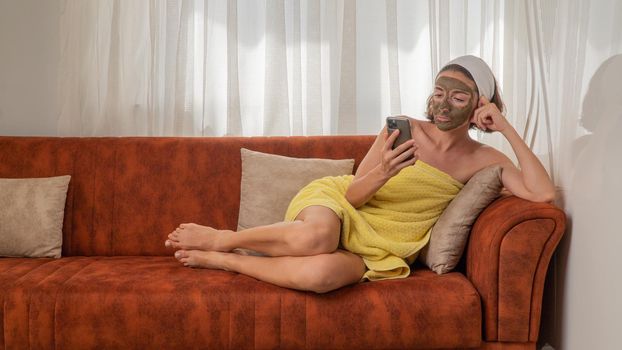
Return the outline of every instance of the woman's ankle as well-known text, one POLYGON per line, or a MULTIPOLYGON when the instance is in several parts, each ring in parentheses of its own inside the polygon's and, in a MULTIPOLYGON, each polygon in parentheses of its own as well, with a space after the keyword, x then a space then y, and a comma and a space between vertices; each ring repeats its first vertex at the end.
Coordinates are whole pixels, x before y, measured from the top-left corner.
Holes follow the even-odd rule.
POLYGON ((237 239, 238 231, 223 229, 224 230, 219 230, 221 234, 218 237, 214 243, 216 247, 216 250, 223 252, 232 252, 234 249, 239 247, 237 239))
POLYGON ((239 263, 239 261, 240 255, 233 253, 224 253, 223 256, 222 262, 222 266, 223 270, 233 272, 239 273, 239 271, 237 267, 237 263, 239 263))

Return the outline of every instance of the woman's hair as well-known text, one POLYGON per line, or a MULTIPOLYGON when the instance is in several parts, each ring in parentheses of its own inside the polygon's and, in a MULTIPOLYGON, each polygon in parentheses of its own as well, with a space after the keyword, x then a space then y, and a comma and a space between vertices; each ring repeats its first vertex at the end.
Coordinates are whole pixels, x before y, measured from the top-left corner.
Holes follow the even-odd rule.
MULTIPOLYGON (((456 64, 451 64, 442 68, 437 75, 445 71, 453 71, 460 72, 473 82, 475 86, 475 90, 479 93, 477 86, 472 76, 468 70, 461 66, 456 64)), ((500 93, 496 79, 493 75, 495 88, 494 89, 494 93, 491 101, 490 102, 496 105, 499 110, 502 114, 504 112, 505 106, 501 98, 500 93)), ((426 115, 427 119, 433 122, 434 118, 431 112, 431 105, 433 94, 432 94, 427 98, 426 109, 426 115)), ((477 128, 477 125, 473 123, 470 123, 469 129, 477 128)), ((484 131, 490 133, 493 131, 484 131)), ((476 107, 477 110, 477 104, 476 107)))

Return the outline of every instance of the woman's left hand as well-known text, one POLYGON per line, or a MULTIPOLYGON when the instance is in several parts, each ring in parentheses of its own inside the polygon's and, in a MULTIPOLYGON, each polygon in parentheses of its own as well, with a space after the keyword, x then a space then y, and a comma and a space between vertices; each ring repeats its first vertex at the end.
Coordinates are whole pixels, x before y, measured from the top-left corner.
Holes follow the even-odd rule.
POLYGON ((502 114, 494 103, 489 102, 487 98, 482 95, 478 103, 478 108, 474 112, 471 122, 475 123, 479 129, 486 131, 489 130, 502 132, 508 128, 509 124, 506 119, 502 114))

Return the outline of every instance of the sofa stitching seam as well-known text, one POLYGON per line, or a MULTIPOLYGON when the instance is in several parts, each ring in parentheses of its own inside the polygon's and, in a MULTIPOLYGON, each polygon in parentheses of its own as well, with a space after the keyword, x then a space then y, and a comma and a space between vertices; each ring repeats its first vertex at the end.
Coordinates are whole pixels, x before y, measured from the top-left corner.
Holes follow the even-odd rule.
POLYGON ((96 262, 100 260, 99 258, 95 258, 86 265, 81 268, 77 271, 70 277, 64 281, 61 285, 59 289, 61 293, 57 293, 54 299, 53 329, 54 347, 55 349, 58 348, 56 341, 56 333, 57 309, 58 295, 66 295, 65 291, 67 287, 67 282, 68 282, 89 266, 96 262))
MULTIPOLYGON (((65 264, 60 264, 61 259, 60 261, 59 259, 59 266, 55 270, 50 272, 47 276, 42 279, 33 286, 35 288, 39 287, 42 283, 52 277, 54 273, 55 273, 60 270, 64 267, 69 265, 72 261, 70 261, 65 264)), ((31 324, 31 318, 30 316, 31 312, 32 298, 32 293, 30 293, 29 296, 28 324, 29 330, 28 332, 29 336, 28 341, 30 350, 32 347, 32 345, 30 341, 30 329, 32 329, 31 324)), ((47 263, 41 265, 45 265, 51 262, 47 262, 47 263)), ((53 334, 54 336, 54 331, 53 334)))
MULTIPOLYGON (((76 167, 75 165, 79 147, 76 146, 76 149, 73 155, 72 174, 72 178, 74 179, 74 183, 72 187, 72 193, 71 191, 72 196, 71 213, 72 218, 71 221, 70 235, 68 237, 69 241, 67 245, 70 251, 68 254, 74 253, 71 250, 74 239, 74 232, 76 216, 75 213, 76 189, 75 182, 76 167)), ((62 255, 62 244, 61 242, 61 257, 62 255)), ((62 225, 61 230, 62 232, 62 225)), ((62 240, 62 233, 61 238, 62 240)))
POLYGON ((112 184, 112 209, 111 216, 110 239, 110 247, 109 254, 114 256, 114 235, 115 217, 114 219, 115 212, 116 186, 116 171, 117 169, 118 143, 115 148, 113 165, 112 184))
MULTIPOLYGON (((97 201, 96 199, 97 179, 97 175, 98 169, 97 165, 94 164, 93 178, 92 183, 92 192, 91 190, 92 198, 91 218, 90 223, 90 237, 95 237, 95 209, 97 201)), ((94 155, 97 156, 99 148, 97 142, 95 145, 95 150, 94 155)))

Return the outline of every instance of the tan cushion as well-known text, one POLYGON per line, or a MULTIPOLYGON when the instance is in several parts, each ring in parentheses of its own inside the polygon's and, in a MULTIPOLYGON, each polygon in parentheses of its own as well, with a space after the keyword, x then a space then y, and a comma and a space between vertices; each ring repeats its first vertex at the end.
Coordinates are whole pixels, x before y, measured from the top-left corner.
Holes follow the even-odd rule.
POLYGON ((439 274, 447 273, 454 269, 461 257, 473 224, 483 209, 498 197, 502 187, 501 176, 501 167, 497 165, 484 168, 475 174, 451 202, 439 218, 432 230, 429 243, 421 251, 417 259, 423 262, 432 270, 439 274))
POLYGON ((354 159, 337 160, 312 158, 295 158, 258 152, 242 148, 241 153, 242 161, 241 194, 238 227, 238 231, 244 229, 283 221, 288 205, 298 191, 313 180, 327 176, 334 176, 352 174, 354 159))
POLYGON ((47 257, 60 258, 62 245, 62 229, 66 197, 70 175, 56 177, 23 179, 0 179, 0 256, 17 257, 47 257))

